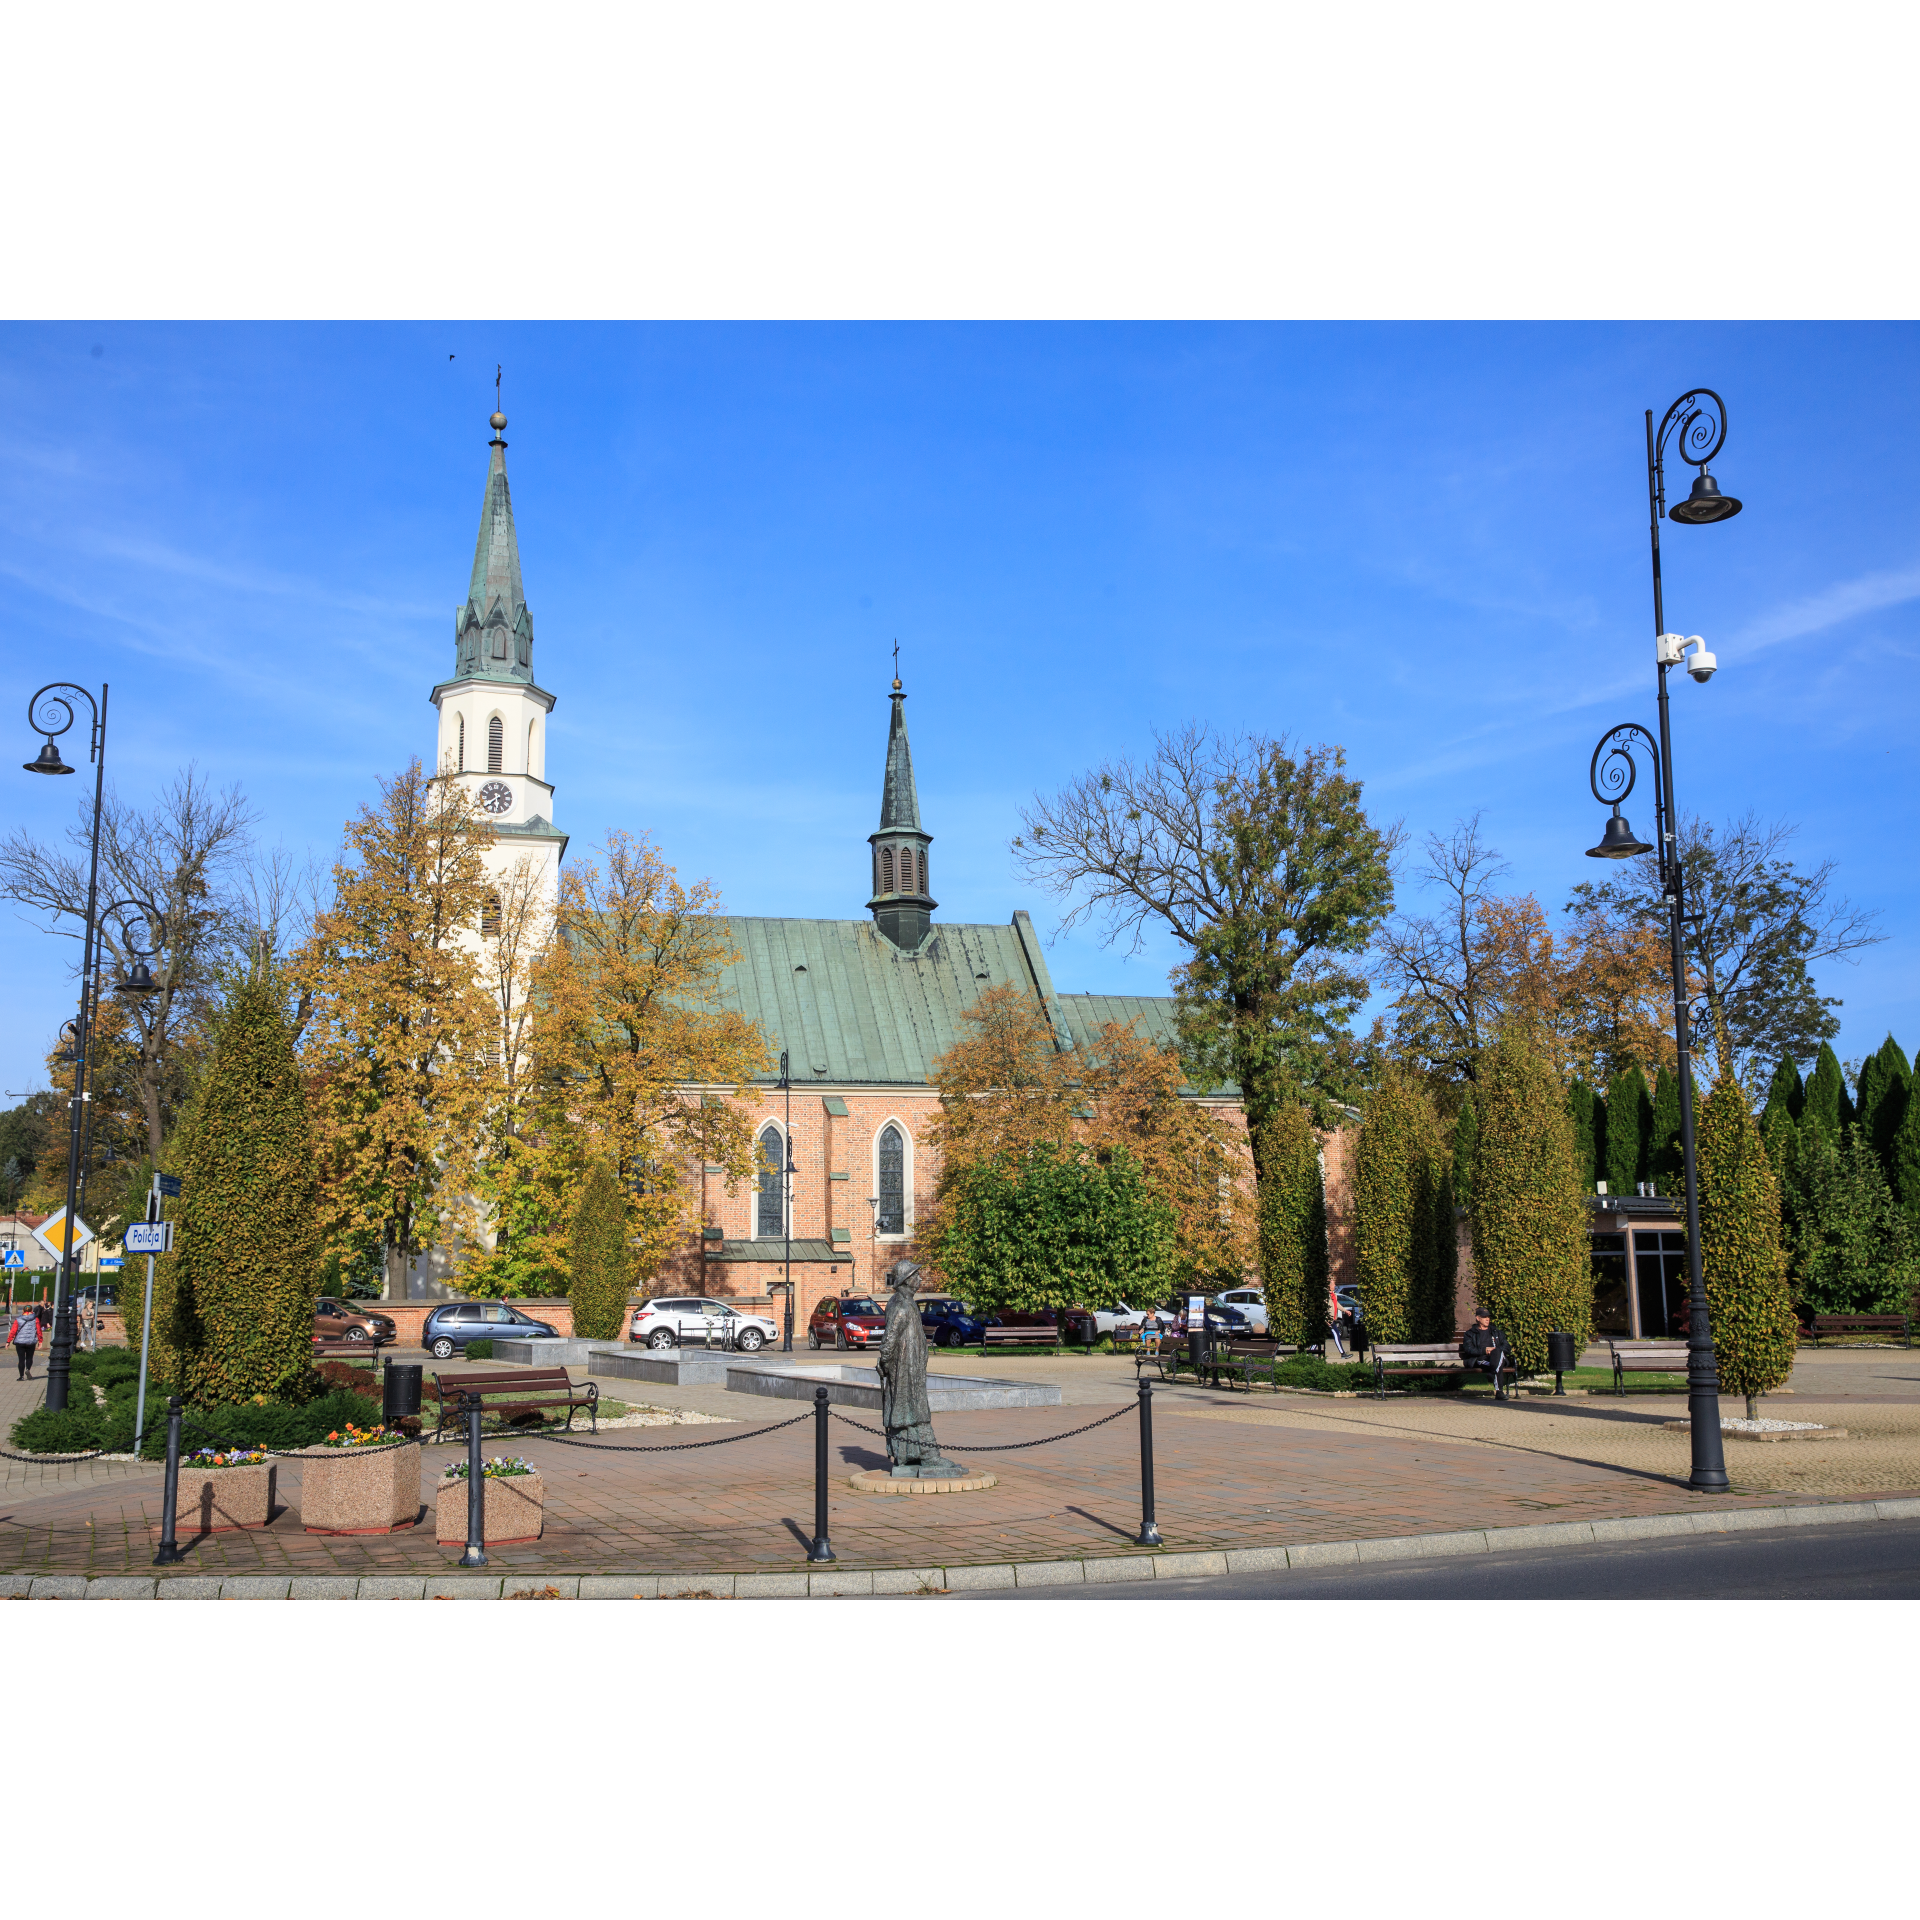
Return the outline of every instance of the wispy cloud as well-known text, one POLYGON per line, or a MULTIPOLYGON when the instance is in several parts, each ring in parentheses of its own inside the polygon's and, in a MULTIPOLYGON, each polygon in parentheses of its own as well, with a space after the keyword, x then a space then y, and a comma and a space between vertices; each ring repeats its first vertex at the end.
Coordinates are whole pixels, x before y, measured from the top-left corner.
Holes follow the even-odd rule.
POLYGON ((1750 654, 1769 647, 1823 632, 1859 616, 1920 599, 1920 567, 1901 570, 1875 572, 1833 585, 1820 592, 1791 603, 1749 624, 1727 642, 1728 650, 1750 654))

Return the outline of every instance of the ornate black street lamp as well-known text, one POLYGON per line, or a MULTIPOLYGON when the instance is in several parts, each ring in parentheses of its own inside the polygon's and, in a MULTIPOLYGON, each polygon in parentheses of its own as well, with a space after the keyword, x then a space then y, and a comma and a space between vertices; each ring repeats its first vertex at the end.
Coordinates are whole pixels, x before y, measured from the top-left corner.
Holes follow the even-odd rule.
POLYGON ((85 1103, 87 1099, 87 1056, 94 985, 99 829, 103 793, 105 720, 108 688, 103 683, 97 703, 87 690, 71 683, 48 683, 29 701, 29 723, 45 740, 37 759, 23 765, 27 772, 62 776, 76 771, 63 761, 56 740, 73 726, 76 714, 70 695, 87 701, 91 714, 89 758, 97 770, 90 842, 90 871, 85 916, 79 1016, 73 1031, 74 1092, 71 1101, 65 1237, 55 1287, 53 1336, 48 1359, 46 1405, 55 1411, 66 1408, 74 1337, 71 1282, 85 1103))
POLYGON ((1728 1491, 1720 1418, 1718 1373, 1703 1279, 1695 1140, 1689 1001, 1684 950, 1684 875, 1679 852, 1673 789, 1667 674, 1683 661, 1696 681, 1704 685, 1718 665, 1697 635, 1687 639, 1665 630, 1659 524, 1663 516, 1683 524, 1713 524, 1741 511, 1741 501, 1722 494, 1707 465, 1725 442, 1727 411, 1718 393, 1693 389, 1670 406, 1656 434, 1651 409, 1645 415, 1656 648, 1659 742, 1638 723, 1622 723, 1601 736, 1590 763, 1590 789, 1611 811, 1601 840, 1588 857, 1626 859, 1655 850, 1668 913, 1681 1121, 1689 1276, 1688 1382, 1692 1451, 1690 1485, 1695 1491, 1728 1491), (1654 772, 1657 848, 1637 839, 1620 807, 1635 786, 1635 744, 1648 753, 1654 772), (1663 455, 1671 438, 1682 460, 1698 469, 1688 500, 1666 511, 1663 455))

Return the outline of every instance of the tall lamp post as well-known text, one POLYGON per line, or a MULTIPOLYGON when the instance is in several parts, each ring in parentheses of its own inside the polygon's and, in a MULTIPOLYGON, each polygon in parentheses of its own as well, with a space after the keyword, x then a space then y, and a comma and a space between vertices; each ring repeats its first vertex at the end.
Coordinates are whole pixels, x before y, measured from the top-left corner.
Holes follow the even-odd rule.
POLYGON ((1694 680, 1705 685, 1718 666, 1700 638, 1669 634, 1665 628, 1659 523, 1662 516, 1682 524, 1713 524, 1739 513, 1742 502, 1722 493, 1707 464, 1724 444, 1728 427, 1725 404, 1717 393, 1703 388, 1688 391, 1668 409, 1656 433, 1651 409, 1645 415, 1657 676, 1658 742, 1639 723, 1622 723, 1601 736, 1590 763, 1590 791, 1611 809, 1600 844, 1588 850, 1589 857, 1623 859, 1655 851, 1669 919, 1670 961, 1674 999, 1689 1272, 1688 1380, 1692 1462, 1689 1486, 1700 1492, 1728 1491, 1719 1408, 1719 1383, 1702 1267, 1696 1157, 1689 1001, 1684 950, 1684 875, 1677 841, 1667 679, 1670 668, 1685 663, 1694 680), (1636 780, 1635 745, 1651 758, 1655 790, 1657 849, 1637 839, 1620 809, 1636 780), (1682 460, 1698 469, 1688 499, 1668 511, 1665 498, 1664 454, 1671 439, 1682 460))
POLYGON ((90 709, 89 758, 97 771, 90 839, 90 870, 85 914, 79 1019, 75 1026, 74 1092, 70 1105, 70 1142, 65 1235, 55 1286, 53 1335, 48 1362, 46 1406, 57 1411, 66 1408, 74 1337, 70 1291, 83 1114, 86 1094, 88 1019, 93 982, 100 820, 103 793, 105 725, 108 689, 103 682, 97 703, 90 691, 72 683, 48 683, 30 699, 28 711, 30 725, 44 737, 37 760, 23 764, 26 771, 46 775, 68 775, 76 770, 63 761, 56 741, 73 726, 77 714, 72 696, 85 701, 90 709))

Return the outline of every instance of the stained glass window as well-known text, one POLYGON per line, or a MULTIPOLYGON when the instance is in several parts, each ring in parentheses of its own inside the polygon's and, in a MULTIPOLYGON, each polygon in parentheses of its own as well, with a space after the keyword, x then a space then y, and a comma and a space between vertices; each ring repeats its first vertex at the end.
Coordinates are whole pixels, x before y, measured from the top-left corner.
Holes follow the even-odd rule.
POLYGON ((780 1238, 785 1232, 782 1190, 784 1162, 783 1141, 778 1129, 770 1125, 763 1132, 759 1140, 761 1170, 758 1178, 755 1233, 757 1237, 780 1238))
POLYGON ((904 1139, 898 1128, 890 1123, 882 1132, 879 1143, 879 1204, 876 1215, 876 1232, 883 1234, 900 1234, 905 1232, 904 1203, 904 1139))

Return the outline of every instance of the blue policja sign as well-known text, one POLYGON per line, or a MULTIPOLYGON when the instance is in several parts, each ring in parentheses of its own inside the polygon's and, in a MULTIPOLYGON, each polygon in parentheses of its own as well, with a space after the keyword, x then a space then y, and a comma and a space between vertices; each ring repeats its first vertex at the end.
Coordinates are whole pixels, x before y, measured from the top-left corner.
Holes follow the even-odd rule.
POLYGON ((125 1251, 130 1254, 162 1254, 171 1251, 172 1223, 134 1223, 126 1229, 124 1240, 125 1251))

